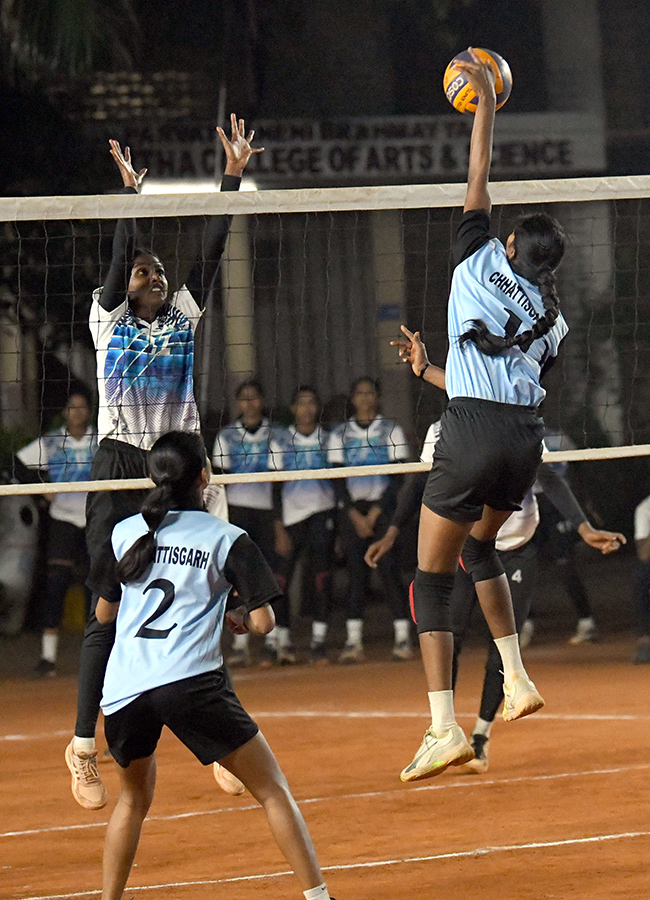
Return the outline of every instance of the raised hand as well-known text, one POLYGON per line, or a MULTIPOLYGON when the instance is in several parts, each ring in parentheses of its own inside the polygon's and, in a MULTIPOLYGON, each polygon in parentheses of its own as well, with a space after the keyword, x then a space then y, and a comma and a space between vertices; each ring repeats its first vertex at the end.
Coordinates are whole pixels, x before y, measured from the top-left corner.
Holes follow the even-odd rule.
POLYGON ((224 149, 227 161, 225 169, 225 174, 237 176, 241 176, 251 156, 263 152, 263 148, 252 148, 251 143, 254 136, 253 129, 246 136, 244 119, 237 119, 236 115, 231 113, 231 138, 229 139, 222 128, 217 126, 217 131, 224 149))
POLYGON ((473 61, 457 60, 454 64, 467 78, 471 86, 479 97, 491 96, 495 97, 495 72, 489 62, 481 60, 472 47, 468 47, 468 51, 473 61))
POLYGON ((407 340, 390 341, 390 345, 398 348, 399 357, 401 362, 410 364, 414 373, 419 376, 423 368, 429 364, 426 348, 421 339, 418 331, 412 333, 402 324, 401 329, 407 340))
POLYGON ((111 148, 110 152, 118 167, 125 187, 135 188, 139 193, 139 191, 147 171, 146 167, 137 172, 134 169, 131 160, 130 148, 126 146, 124 152, 122 152, 119 142, 111 139, 109 142, 111 148))

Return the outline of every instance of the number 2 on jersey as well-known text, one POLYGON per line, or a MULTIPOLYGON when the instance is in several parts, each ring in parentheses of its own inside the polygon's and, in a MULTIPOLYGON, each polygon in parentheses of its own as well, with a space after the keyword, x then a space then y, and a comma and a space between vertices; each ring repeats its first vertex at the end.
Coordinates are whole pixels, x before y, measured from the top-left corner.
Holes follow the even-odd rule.
POLYGON ((150 590, 159 590, 163 592, 163 598, 158 606, 152 614, 140 627, 135 636, 150 639, 163 639, 167 637, 172 630, 176 627, 177 623, 175 623, 167 629, 158 629, 147 627, 153 622, 165 613, 170 607, 175 597, 175 588, 172 582, 163 578, 152 580, 145 588, 143 594, 150 590))

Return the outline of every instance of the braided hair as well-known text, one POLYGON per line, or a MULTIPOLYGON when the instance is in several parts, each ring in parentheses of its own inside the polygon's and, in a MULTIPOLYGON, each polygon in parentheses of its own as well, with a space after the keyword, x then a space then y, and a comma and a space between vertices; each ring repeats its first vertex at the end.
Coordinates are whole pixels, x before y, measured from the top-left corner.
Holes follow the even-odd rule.
POLYGON ((193 489, 201 472, 206 464, 206 452, 202 438, 197 434, 174 431, 161 436, 150 450, 148 462, 150 475, 156 486, 149 493, 142 504, 141 513, 148 526, 148 531, 134 542, 117 564, 117 574, 120 581, 126 583, 139 580, 154 561, 156 548, 155 533, 169 510, 196 509, 196 496, 193 489))
POLYGON ((565 252, 566 239, 563 229, 555 219, 544 213, 536 213, 523 217, 514 228, 515 257, 509 262, 514 272, 536 285, 539 289, 545 312, 530 329, 516 336, 501 336, 492 334, 482 320, 472 320, 472 327, 458 337, 461 346, 470 340, 486 355, 493 356, 515 346, 526 352, 534 341, 547 333, 553 326, 559 314, 559 298, 557 294, 555 272, 565 252))

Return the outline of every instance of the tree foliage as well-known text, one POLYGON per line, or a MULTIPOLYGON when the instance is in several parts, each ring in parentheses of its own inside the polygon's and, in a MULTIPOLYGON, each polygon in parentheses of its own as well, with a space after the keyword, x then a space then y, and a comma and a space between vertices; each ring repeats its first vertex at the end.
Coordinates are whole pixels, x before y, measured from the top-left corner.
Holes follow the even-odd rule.
POLYGON ((131 67, 136 54, 138 25, 131 0, 0 0, 0 46, 4 76, 14 82, 23 79, 36 80, 48 75, 74 77, 97 68, 131 67))

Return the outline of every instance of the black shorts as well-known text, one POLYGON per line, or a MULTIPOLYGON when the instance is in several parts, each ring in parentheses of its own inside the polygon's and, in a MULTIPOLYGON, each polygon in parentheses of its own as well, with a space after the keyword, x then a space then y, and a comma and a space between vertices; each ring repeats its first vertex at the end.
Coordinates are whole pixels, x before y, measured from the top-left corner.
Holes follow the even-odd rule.
POLYGON ((518 511, 522 500, 534 482, 542 453, 543 421, 535 409, 471 398, 453 398, 442 416, 440 436, 435 447, 433 465, 421 500, 425 506, 442 517, 461 522, 477 521, 482 517, 484 504, 501 511, 518 511))
MULTIPOLYGON (((89 492, 86 505, 86 539, 90 563, 89 575, 86 582, 90 590, 112 602, 119 602, 121 595, 121 588, 115 573, 115 561, 111 544, 112 531, 116 524, 139 512, 142 503, 147 494, 147 490, 113 490, 89 492)), ((91 469, 91 480, 104 480, 124 478, 144 478, 149 476, 146 451, 121 441, 106 438, 101 441, 91 469)))
POLYGON ((126 768, 131 761, 148 757, 155 751, 163 726, 167 726, 204 766, 221 759, 245 744, 258 733, 258 727, 241 705, 225 669, 221 668, 216 670, 188 678, 146 691, 126 706, 105 718, 105 736, 112 756, 121 767, 126 768))

